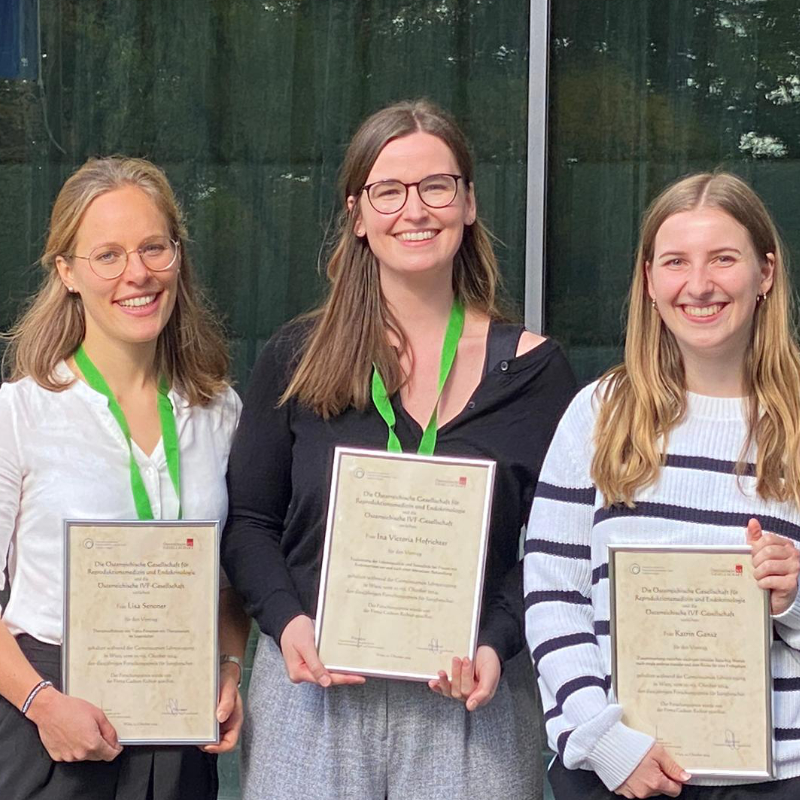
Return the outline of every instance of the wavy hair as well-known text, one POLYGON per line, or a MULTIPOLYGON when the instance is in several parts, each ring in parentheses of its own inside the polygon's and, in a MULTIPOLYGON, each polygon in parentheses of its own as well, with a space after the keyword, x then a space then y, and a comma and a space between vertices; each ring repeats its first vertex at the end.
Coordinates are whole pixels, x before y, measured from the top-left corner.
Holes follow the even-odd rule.
POLYGON ((646 267, 653 261, 655 236, 666 219, 674 214, 704 207, 716 208, 728 214, 748 231, 757 256, 764 262, 768 253, 774 254, 774 276, 768 299, 756 304, 751 335, 745 358, 745 390, 748 400, 748 433, 739 458, 737 473, 744 472, 744 459, 755 444, 757 492, 762 498, 783 501, 790 499, 800 506, 800 354, 794 341, 792 298, 785 255, 779 234, 762 200, 747 183, 734 175, 720 172, 691 175, 671 185, 652 202, 643 218, 630 293, 624 362, 608 371, 600 381, 597 395, 600 407, 595 429, 595 451, 591 470, 593 481, 604 497, 605 505, 622 504, 633 506, 635 492, 656 482, 671 429, 681 421, 686 411, 686 387, 683 360, 675 339, 651 303, 647 290, 646 267))
POLYGON ((43 283, 6 337, 10 341, 4 357, 4 366, 13 382, 29 375, 46 390, 61 391, 71 385, 55 379, 54 370, 59 361, 72 356, 85 337, 85 320, 83 304, 79 294, 67 292, 54 263, 59 255, 69 261, 74 255, 74 246, 83 216, 93 200, 106 193, 127 186, 135 186, 146 193, 166 219, 171 238, 179 242, 181 259, 175 307, 157 342, 154 369, 179 390, 191 405, 206 405, 228 385, 229 356, 221 325, 210 311, 194 279, 194 268, 186 249, 187 234, 183 216, 170 185, 163 171, 145 159, 114 156, 89 160, 68 178, 59 192, 52 210, 48 237, 40 263, 45 273, 43 283))
MULTIPOLYGON (((294 397, 324 418, 335 416, 351 406, 363 411, 369 401, 373 364, 377 365, 391 397, 406 380, 399 357, 407 345, 405 334, 388 307, 381 290, 378 263, 366 239, 354 234, 360 212, 358 202, 348 209, 348 197, 358 197, 379 154, 390 141, 421 131, 436 136, 448 146, 455 158, 466 189, 473 187, 474 166, 468 143, 452 117, 427 100, 403 101, 376 112, 361 125, 348 147, 340 176, 341 211, 338 218, 334 246, 327 264, 329 292, 321 307, 309 315, 314 321, 309 330, 301 356, 288 386, 281 399, 282 404, 294 397), (400 342, 399 351, 389 344, 386 331, 391 331, 400 342)), ((455 295, 468 308, 480 311, 495 319, 507 318, 498 301, 499 274, 490 234, 479 219, 464 228, 462 242, 454 258, 453 287, 455 295)))

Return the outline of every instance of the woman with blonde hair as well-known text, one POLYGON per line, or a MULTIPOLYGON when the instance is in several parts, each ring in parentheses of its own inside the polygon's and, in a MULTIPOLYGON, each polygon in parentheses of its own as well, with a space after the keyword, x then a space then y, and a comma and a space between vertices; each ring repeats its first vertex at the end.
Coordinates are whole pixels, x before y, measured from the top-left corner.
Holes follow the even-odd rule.
POLYGON ((0 626, 0 796, 21 800, 172 800, 216 798, 215 754, 234 748, 243 716, 236 683, 248 624, 234 593, 228 588, 221 593, 221 649, 233 657, 221 667, 218 719, 222 722, 220 744, 204 747, 120 747, 115 729, 99 707, 61 692, 60 657, 63 616, 63 519, 226 519, 225 468, 240 404, 227 379, 228 359, 220 328, 200 299, 185 246, 187 232, 166 175, 146 160, 113 157, 89 160, 66 181, 55 202, 42 264, 45 271, 44 283, 11 333, 6 358, 11 380, 0 387, 0 568, 8 569, 9 591, 0 626))
POLYGON ((529 524, 525 560, 526 637, 538 669, 549 742, 557 754, 549 776, 558 800, 613 798, 683 797, 707 800, 788 799, 800 791, 800 664, 795 648, 800 644, 800 601, 798 595, 800 520, 800 357, 792 336, 789 282, 780 238, 764 204, 747 184, 730 173, 692 175, 667 188, 645 212, 632 281, 624 362, 578 394, 560 423, 544 464, 529 524), (770 591, 771 613, 777 636, 770 656, 774 681, 774 749, 777 781, 718 787, 713 779, 692 778, 653 737, 627 727, 609 689, 611 654, 609 631, 608 544, 729 545, 751 543, 754 574, 759 586, 770 591))
POLYGON ((264 349, 253 373, 229 466, 230 516, 223 538, 223 564, 262 631, 253 670, 243 748, 243 787, 246 800, 292 798, 466 798, 478 795, 522 800, 541 797, 538 720, 531 671, 523 650, 519 537, 547 443, 573 388, 572 375, 557 344, 505 322, 496 298, 497 266, 488 234, 477 217, 473 164, 465 138, 450 117, 426 101, 400 103, 379 111, 364 122, 349 145, 341 177, 342 210, 337 241, 328 265, 330 291, 320 310, 281 330, 264 349), (386 450, 387 442, 406 451, 493 458, 498 464, 482 612, 475 663, 465 658, 444 659, 438 678, 427 684, 364 677, 327 671, 316 653, 313 628, 333 452, 338 444, 386 450))

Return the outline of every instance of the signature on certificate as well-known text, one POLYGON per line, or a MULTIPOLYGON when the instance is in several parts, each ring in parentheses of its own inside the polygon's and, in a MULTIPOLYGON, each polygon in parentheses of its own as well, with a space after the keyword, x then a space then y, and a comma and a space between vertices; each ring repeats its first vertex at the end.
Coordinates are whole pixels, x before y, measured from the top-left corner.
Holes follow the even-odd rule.
POLYGON ((167 701, 167 712, 172 715, 178 715, 180 711, 178 700, 170 697, 167 701))
POLYGON ((741 748, 742 744, 733 731, 726 729, 725 734, 725 746, 732 750, 738 750, 741 748))

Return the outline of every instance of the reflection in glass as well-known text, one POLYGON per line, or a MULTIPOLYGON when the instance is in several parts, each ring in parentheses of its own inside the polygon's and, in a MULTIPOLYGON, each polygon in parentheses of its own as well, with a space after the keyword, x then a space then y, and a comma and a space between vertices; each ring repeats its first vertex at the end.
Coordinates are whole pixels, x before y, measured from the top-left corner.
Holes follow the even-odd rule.
POLYGON ((689 173, 723 167, 744 176, 766 200, 793 252, 800 252, 800 233, 794 221, 800 216, 800 139, 797 128, 800 94, 800 9, 797 4, 771 0, 756 2, 709 0, 703 3, 642 3, 637 0, 561 1, 552 3, 549 171, 545 324, 548 332, 562 341, 579 376, 587 381, 620 358, 624 307, 641 213, 648 202, 670 181, 689 173))

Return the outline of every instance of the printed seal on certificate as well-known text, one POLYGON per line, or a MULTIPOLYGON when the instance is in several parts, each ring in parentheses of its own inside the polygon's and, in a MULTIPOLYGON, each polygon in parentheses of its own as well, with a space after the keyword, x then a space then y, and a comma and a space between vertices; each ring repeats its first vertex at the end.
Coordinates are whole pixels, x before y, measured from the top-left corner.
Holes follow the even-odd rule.
POLYGON ((329 670, 411 680, 429 680, 441 670, 449 672, 453 656, 475 658, 495 469, 494 461, 394 453, 341 447, 335 449, 316 623, 316 641, 321 660, 329 670))
POLYGON ((62 669, 64 692, 93 703, 104 711, 123 744, 209 744, 218 741, 216 711, 218 692, 218 655, 219 521, 123 521, 65 520, 64 631, 62 651, 62 669))
POLYGON ((765 779, 773 777, 772 722, 770 651, 772 633, 768 592, 759 588, 753 575, 750 546, 709 546, 609 545, 613 691, 623 710, 623 723, 653 736, 685 770, 696 776, 765 779))

